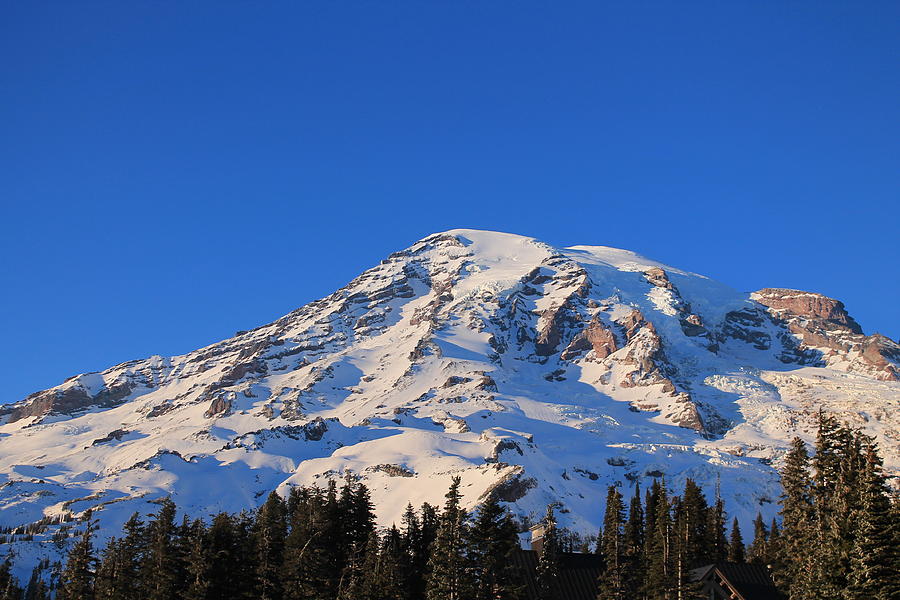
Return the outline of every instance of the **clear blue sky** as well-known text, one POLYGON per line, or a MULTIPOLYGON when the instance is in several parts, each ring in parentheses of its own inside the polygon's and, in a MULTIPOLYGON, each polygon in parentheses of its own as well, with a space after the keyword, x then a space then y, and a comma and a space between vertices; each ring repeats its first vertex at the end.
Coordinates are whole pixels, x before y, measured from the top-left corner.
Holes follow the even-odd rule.
POLYGON ((153 354, 182 353, 267 322, 342 285, 390 253, 432 232, 460 226, 530 234, 555 245, 590 244, 624 247, 748 291, 767 286, 797 287, 841 298, 866 330, 900 337, 900 168, 898 139, 900 2, 886 2, 119 2, 4 2, 0 12, 0 184, 2 207, 0 401, 12 401, 74 374, 153 354))

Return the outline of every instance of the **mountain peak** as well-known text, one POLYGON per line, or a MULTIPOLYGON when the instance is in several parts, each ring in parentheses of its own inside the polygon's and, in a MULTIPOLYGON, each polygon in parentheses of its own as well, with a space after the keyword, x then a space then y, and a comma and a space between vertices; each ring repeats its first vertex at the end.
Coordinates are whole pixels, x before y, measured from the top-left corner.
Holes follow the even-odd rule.
POLYGON ((771 514, 779 483, 775 467, 795 434, 811 440, 819 407, 883 440, 888 471, 900 469, 900 453, 890 441, 900 434, 900 346, 884 337, 864 335, 837 300, 789 290, 766 289, 749 296, 709 279, 623 250, 599 246, 554 247, 528 236, 463 228, 433 234, 394 254, 338 290, 274 322, 181 356, 130 361, 99 372, 75 377, 0 410, 0 525, 14 527, 92 508, 109 534, 134 511, 151 512, 157 498, 174 494, 179 505, 194 513, 252 508, 269 492, 349 475, 368 482, 384 523, 396 521, 408 501, 439 503, 452 475, 461 476, 467 505, 493 494, 521 517, 537 518, 551 500, 566 504, 565 523, 582 531, 597 531, 594 500, 608 483, 624 486, 663 474, 678 488, 688 476, 710 487, 718 480, 734 515, 771 514))

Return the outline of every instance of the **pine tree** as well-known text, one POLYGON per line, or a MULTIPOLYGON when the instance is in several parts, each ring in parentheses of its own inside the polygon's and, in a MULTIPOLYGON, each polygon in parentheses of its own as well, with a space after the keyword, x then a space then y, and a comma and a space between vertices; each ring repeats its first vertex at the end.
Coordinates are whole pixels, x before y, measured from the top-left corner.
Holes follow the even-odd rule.
POLYGON ((691 569, 710 563, 710 555, 708 542, 709 536, 707 529, 709 508, 701 489, 692 479, 687 478, 682 498, 677 499, 675 505, 675 517, 673 527, 673 574, 676 598, 684 599, 702 597, 700 593, 700 584, 691 579, 691 569))
POLYGON ((598 598, 602 600, 625 600, 627 593, 625 579, 625 571, 624 514, 624 507, 621 495, 615 486, 609 486, 607 496, 605 513, 601 536, 598 546, 603 562, 603 568, 598 583, 599 593, 598 598))
POLYGON ((560 595, 560 541, 554 511, 554 505, 550 504, 547 509, 547 513, 543 523, 543 535, 541 539, 540 553, 536 570, 536 583, 538 591, 538 600, 563 600, 560 595))
POLYGON ((848 586, 845 593, 847 599, 865 598, 875 600, 895 600, 900 597, 900 548, 896 543, 897 529, 900 524, 895 520, 886 487, 881 460, 874 446, 870 446, 867 452, 860 493, 861 501, 858 530, 853 544, 848 586))
POLYGON ((8 557, 4 562, 0 563, 0 600, 19 600, 22 594, 22 590, 11 571, 12 567, 11 561, 8 557))
POLYGON ((28 584, 24 593, 23 600, 49 600, 49 590, 44 577, 44 572, 47 567, 46 561, 41 561, 33 570, 28 584))
POLYGON ((489 495, 487 500, 480 505, 476 517, 469 530, 468 541, 468 557, 473 580, 474 591, 472 598, 476 600, 513 600, 521 595, 520 584, 513 563, 513 554, 518 547, 518 539, 516 527, 509 512, 501 506, 493 495, 489 495))
MULTIPOLYGON (((408 572, 405 568, 405 552, 402 536, 396 526, 392 526, 382 538, 381 545, 377 550, 372 589, 373 600, 411 600, 407 594, 408 584, 406 580, 408 572)), ((368 552, 366 560, 370 559, 368 552)))
POLYGON ((724 503, 721 497, 717 483, 716 490, 716 498, 715 503, 707 510, 707 555, 710 563, 717 563, 725 561, 727 557, 726 516, 724 508, 724 503))
POLYGON ((57 594, 58 600, 94 600, 94 582, 97 559, 94 552, 93 543, 93 534, 97 527, 91 516, 91 512, 88 510, 84 518, 85 525, 83 533, 68 554, 66 566, 61 576, 60 588, 57 594))
POLYGON ((625 525, 623 538, 624 550, 624 572, 623 577, 626 591, 630 599, 639 597, 642 579, 645 570, 643 552, 645 540, 644 525, 644 512, 641 502, 640 485, 636 482, 634 494, 630 502, 628 519, 625 525))
POLYGON ((336 487, 331 481, 326 495, 319 488, 302 488, 291 493, 289 504, 292 508, 289 519, 290 529, 286 542, 284 576, 286 597, 291 600, 334 600, 340 575, 336 572, 339 557, 344 554, 344 550, 333 547, 338 543, 340 514, 337 509, 336 487))
POLYGON ((148 526, 148 538, 147 559, 145 563, 145 573, 143 578, 146 583, 148 600, 176 600, 178 591, 177 586, 178 557, 174 541, 174 537, 176 532, 175 521, 177 510, 171 499, 167 498, 160 503, 160 509, 153 515, 153 519, 148 526))
POLYGON ((773 517, 769 529, 769 540, 765 564, 770 566, 772 571, 775 572, 780 568, 778 562, 782 553, 781 548, 782 541, 780 531, 775 517, 773 517))
POLYGON ((380 541, 378 533, 373 531, 370 536, 365 548, 351 553, 339 583, 338 589, 337 600, 377 600, 380 594, 375 588, 381 581, 379 575, 379 555, 380 541))
POLYGON ((747 558, 750 563, 765 565, 769 563, 769 532, 760 512, 754 520, 754 538, 747 550, 747 558))
POLYGON ((728 562, 742 563, 745 562, 745 549, 742 535, 736 517, 733 521, 732 528, 729 540, 728 553, 728 562))
POLYGON ((798 436, 792 442, 781 473, 782 493, 780 514, 782 518, 781 540, 775 574, 775 580, 780 589, 787 590, 793 600, 815 600, 815 585, 811 577, 808 562, 809 546, 813 541, 813 522, 814 518, 812 492, 812 482, 809 470, 809 457, 805 443, 798 436))
POLYGON ((186 558, 187 586, 182 600, 206 600, 211 586, 210 581, 210 564, 212 559, 206 527, 202 520, 198 519, 191 524, 190 530, 189 545, 186 558))
POLYGON ((672 523, 668 495, 664 482, 654 480, 648 495, 647 506, 645 557, 647 568, 643 586, 643 593, 649 600, 670 600, 674 589, 674 581, 672 559, 672 523))
POLYGON ((459 490, 461 478, 454 477, 446 497, 444 508, 440 516, 440 523, 436 538, 432 546, 426 590, 427 600, 467 600, 471 593, 471 583, 468 576, 465 551, 466 529, 466 514, 460 505, 461 496, 459 490))
POLYGON ((286 505, 280 495, 273 491, 269 496, 257 515, 254 531, 255 545, 257 584, 257 597, 261 600, 281 600, 283 596, 283 591, 281 579, 281 570, 283 565, 286 530, 286 505))

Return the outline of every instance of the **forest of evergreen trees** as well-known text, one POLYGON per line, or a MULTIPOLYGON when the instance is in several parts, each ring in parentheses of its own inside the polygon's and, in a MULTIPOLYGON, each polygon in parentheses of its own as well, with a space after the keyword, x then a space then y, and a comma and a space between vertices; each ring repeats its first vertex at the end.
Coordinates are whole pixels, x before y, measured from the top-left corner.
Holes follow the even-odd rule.
MULTIPOLYGON (((125 525, 121 535, 97 550, 94 545, 95 522, 88 513, 63 565, 39 564, 25 587, 12 577, 10 562, 0 563, 0 600, 175 600, 261 599, 268 600, 508 600, 524 598, 524 576, 511 556, 518 551, 521 525, 496 500, 489 499, 470 514, 461 507, 458 478, 453 481, 442 507, 409 505, 399 526, 378 530, 368 489, 364 485, 349 479, 341 486, 294 488, 285 500, 274 492, 255 513, 217 514, 210 521, 177 519, 174 502, 164 499, 146 523, 136 514, 125 525)), ((721 498, 708 502, 702 488, 689 478, 679 496, 656 479, 643 494, 637 485, 626 502, 617 486, 608 488, 603 525, 594 543, 556 528, 554 505, 548 507, 536 577, 540 600, 566 600, 559 595, 561 556, 566 551, 588 551, 597 558, 599 600, 687 600, 701 597, 689 571, 709 563, 745 561, 767 565, 781 590, 792 600, 900 600, 900 503, 889 491, 874 440, 822 415, 813 455, 799 438, 795 439, 782 471, 783 493, 779 518, 767 524, 759 515, 753 524, 752 542, 746 547, 736 519, 729 524, 721 498)))

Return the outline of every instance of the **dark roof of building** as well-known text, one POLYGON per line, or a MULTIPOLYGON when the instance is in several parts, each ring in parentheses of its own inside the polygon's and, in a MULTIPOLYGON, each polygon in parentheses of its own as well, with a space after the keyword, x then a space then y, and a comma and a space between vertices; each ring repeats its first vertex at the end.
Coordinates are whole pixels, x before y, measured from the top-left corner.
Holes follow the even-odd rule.
POLYGON ((734 587, 744 600, 782 600, 786 597, 776 588, 767 567, 763 565, 747 563, 719 563, 705 566, 692 571, 693 579, 699 581, 707 579, 714 571, 718 571, 727 582, 734 587))
MULTIPOLYGON (((600 564, 599 557, 594 554, 568 553, 560 553, 560 596, 568 600, 595 600, 598 592, 597 580, 600 574, 600 564)), ((525 599, 532 600, 538 598, 536 571, 539 555, 534 550, 520 550, 514 553, 514 560, 525 578, 525 599)))

